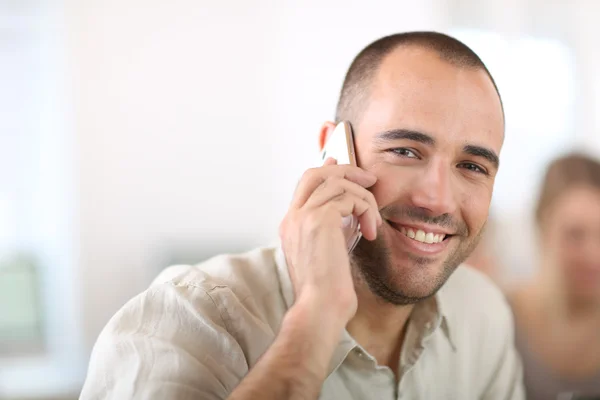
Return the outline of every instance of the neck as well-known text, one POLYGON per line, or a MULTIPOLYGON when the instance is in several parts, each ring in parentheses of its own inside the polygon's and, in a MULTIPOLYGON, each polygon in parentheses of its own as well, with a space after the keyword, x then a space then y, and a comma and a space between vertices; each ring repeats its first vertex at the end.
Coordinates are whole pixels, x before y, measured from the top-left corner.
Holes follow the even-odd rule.
POLYGON ((358 301, 358 306, 356 314, 348 323, 347 330, 358 343, 368 352, 375 357, 379 365, 388 365, 396 374, 398 366, 406 324, 415 305, 399 306, 388 303, 371 292, 366 283, 357 281, 355 285, 358 301))

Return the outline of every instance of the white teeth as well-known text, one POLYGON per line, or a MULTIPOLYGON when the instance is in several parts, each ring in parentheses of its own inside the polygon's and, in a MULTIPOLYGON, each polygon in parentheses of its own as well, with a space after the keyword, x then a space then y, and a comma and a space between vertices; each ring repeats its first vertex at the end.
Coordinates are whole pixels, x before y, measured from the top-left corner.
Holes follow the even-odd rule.
POLYGON ((409 228, 401 227, 400 231, 408 237, 415 240, 429 244, 435 243, 439 243, 443 241, 445 237, 445 234, 435 234, 430 232, 426 233, 422 230, 417 230, 416 232, 409 228))
POLYGON ((414 239, 418 241, 425 242, 425 238, 426 236, 425 232, 421 230, 417 230, 416 234, 414 239))
POLYGON ((425 237, 425 243, 433 243, 434 238, 434 234, 430 232, 431 233, 427 233, 425 237))

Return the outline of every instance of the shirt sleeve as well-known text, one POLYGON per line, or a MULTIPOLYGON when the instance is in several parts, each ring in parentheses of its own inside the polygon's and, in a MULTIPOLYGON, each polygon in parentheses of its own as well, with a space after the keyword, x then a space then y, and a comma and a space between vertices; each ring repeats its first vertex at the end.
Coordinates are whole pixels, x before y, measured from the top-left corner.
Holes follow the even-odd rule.
POLYGON ((496 342, 500 345, 497 347, 495 369, 491 376, 491 380, 484 393, 481 400, 525 400, 525 395, 523 381, 523 369, 521 359, 516 349, 514 339, 514 321, 513 316, 507 304, 503 302, 503 307, 498 310, 496 320, 498 322, 491 327, 497 332, 494 336, 501 339, 496 342))
POLYGON ((99 337, 93 349, 87 376, 80 399, 87 400, 169 399, 175 400, 225 399, 247 372, 247 364, 241 348, 225 327, 225 323, 210 295, 204 288, 167 282, 152 287, 127 303, 109 322, 99 337))

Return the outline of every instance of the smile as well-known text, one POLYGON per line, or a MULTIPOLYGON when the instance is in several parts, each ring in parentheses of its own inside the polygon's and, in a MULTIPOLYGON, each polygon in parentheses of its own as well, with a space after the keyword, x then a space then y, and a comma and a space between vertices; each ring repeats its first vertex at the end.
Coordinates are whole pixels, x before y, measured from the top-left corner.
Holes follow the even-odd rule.
POLYGON ((412 228, 400 227, 400 232, 412 239, 419 242, 431 244, 432 243, 440 243, 446 238, 446 234, 440 233, 426 232, 420 229, 414 230, 412 228))
POLYGON ((450 239, 453 235, 447 232, 443 232, 434 228, 421 227, 404 225, 388 220, 386 221, 390 226, 399 235, 399 239, 413 252, 417 254, 428 255, 432 255, 440 252, 447 248, 450 239))

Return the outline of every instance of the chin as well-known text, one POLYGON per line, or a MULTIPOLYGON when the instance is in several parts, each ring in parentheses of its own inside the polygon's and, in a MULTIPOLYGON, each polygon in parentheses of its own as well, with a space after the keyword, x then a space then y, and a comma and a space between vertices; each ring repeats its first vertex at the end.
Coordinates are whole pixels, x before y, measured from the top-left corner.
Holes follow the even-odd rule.
POLYGON ((397 291, 402 292, 411 297, 425 298, 435 294, 453 272, 454 268, 447 268, 444 263, 444 260, 427 258, 408 255, 410 256, 390 261, 389 269, 385 274, 391 287, 397 291))
POLYGON ((387 246, 381 238, 370 242, 363 239, 356 247, 352 257, 353 262, 372 292, 388 302, 399 305, 412 304, 432 296, 441 288, 456 267, 447 262, 448 258, 438 254, 434 256, 426 256, 409 252, 399 246, 387 246))

